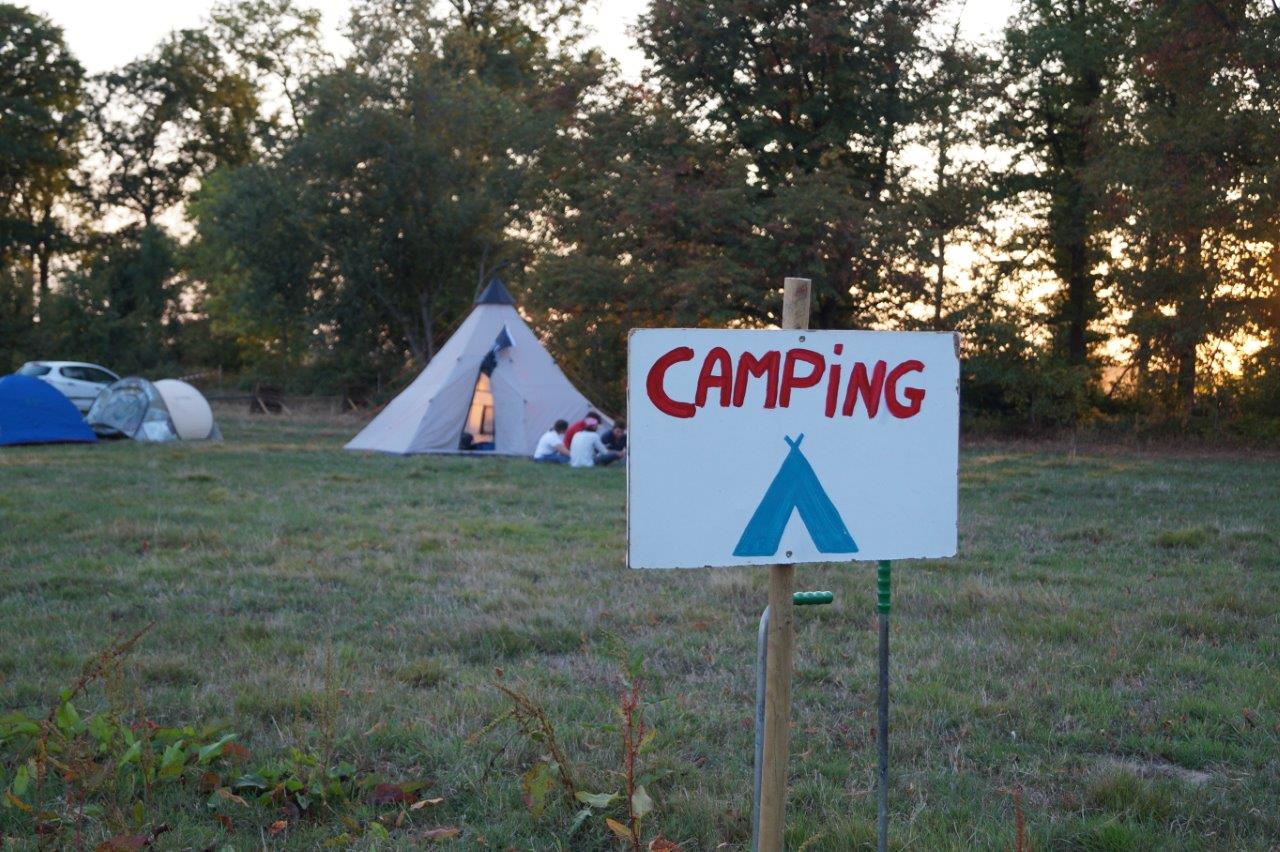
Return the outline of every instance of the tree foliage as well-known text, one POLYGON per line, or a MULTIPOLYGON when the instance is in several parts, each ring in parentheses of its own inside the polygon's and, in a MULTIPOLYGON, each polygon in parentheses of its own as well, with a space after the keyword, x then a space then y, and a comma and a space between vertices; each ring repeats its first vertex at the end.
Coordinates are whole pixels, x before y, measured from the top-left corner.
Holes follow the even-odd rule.
POLYGON ((965 333, 964 399, 969 413, 1027 429, 1096 422, 1190 421, 1206 415, 1280 416, 1280 12, 1270 0, 1022 0, 997 44, 971 43, 962 34, 963 6, 934 0, 653 0, 634 31, 649 63, 641 80, 627 80, 585 43, 584 0, 356 0, 336 54, 324 44, 320 15, 300 0, 221 0, 204 26, 175 32, 124 67, 87 79, 52 22, 9 4, 0 8, 0 361, 12 366, 30 357, 86 357, 126 370, 221 366, 276 383, 364 397, 398 385, 429 361, 495 272, 511 282, 528 317, 573 378, 610 410, 622 407, 626 332, 637 326, 768 326, 779 321, 779 282, 785 274, 814 279, 813 326, 956 329, 965 333))
POLYGON ((97 178, 96 199, 103 206, 128 211, 148 226, 155 224, 157 217, 181 203, 196 187, 199 180, 219 166, 245 163, 253 156, 253 133, 258 110, 257 94, 246 78, 226 67, 216 43, 203 31, 185 30, 172 34, 152 54, 93 81, 90 107, 93 127, 92 147, 98 154, 90 173, 97 178))
POLYGON ((890 313, 919 292, 920 279, 903 272, 906 251, 898 221, 903 208, 902 164, 898 157, 905 133, 921 112, 919 65, 925 54, 921 30, 938 4, 933 0, 836 0, 816 4, 757 0, 656 0, 640 22, 640 42, 655 67, 654 82, 687 122, 705 121, 723 146, 750 158, 752 204, 760 238, 750 245, 758 300, 776 320, 778 268, 814 278, 813 324, 818 327, 853 327, 890 313))
MULTIPOLYGON (((83 122, 81 107, 83 69, 67 49, 61 30, 46 19, 17 6, 0 3, 0 245, 0 339, 10 341, 8 347, 39 343, 40 337, 34 323, 49 303, 52 259, 70 246, 71 239, 64 206, 71 202, 74 185, 73 172, 78 161, 77 149, 83 122)), ((0 349, 0 369, 13 360, 0 349)))
MULTIPOLYGON (((249 308, 261 300, 264 280, 281 286, 280 317, 309 317, 323 348, 371 347, 374 354, 402 353, 419 366, 429 360, 492 269, 523 259, 526 243, 513 229, 529 214, 523 203, 532 174, 584 89, 596 79, 592 58, 574 55, 572 30, 551 41, 573 6, 559 3, 454 3, 446 9, 391 0, 372 0, 356 8, 348 34, 355 51, 340 66, 315 76, 293 103, 300 129, 269 161, 232 173, 211 189, 207 212, 220 208, 227 214, 200 229, 205 258, 235 255, 237 234, 219 228, 244 212, 243 221, 293 228, 306 222, 306 238, 290 247, 287 275, 268 262, 257 280, 232 264, 220 271, 223 302, 249 308), (296 304, 284 295, 299 296, 310 286, 316 292, 296 304)), ((256 319, 273 323, 270 310, 256 319)))

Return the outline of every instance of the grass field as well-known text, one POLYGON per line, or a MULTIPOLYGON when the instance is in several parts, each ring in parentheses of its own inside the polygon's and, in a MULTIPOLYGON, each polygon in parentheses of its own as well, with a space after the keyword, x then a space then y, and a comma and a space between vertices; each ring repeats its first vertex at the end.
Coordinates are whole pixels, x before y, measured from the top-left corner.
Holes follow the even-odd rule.
MULTIPOLYGON (((618 842, 595 816, 570 837, 575 807, 555 799, 537 819, 524 804, 521 779, 543 748, 507 726, 484 730, 509 704, 494 679, 542 704, 585 790, 619 790, 621 760, 616 705, 626 658, 643 658, 642 697, 656 737, 640 761, 655 807, 644 828, 693 850, 742 849, 749 843, 751 723, 756 622, 765 597, 766 571, 629 572, 623 565, 625 473, 617 469, 570 471, 517 460, 365 456, 340 451, 354 420, 253 419, 223 415, 224 444, 21 448, 0 450, 0 709, 42 716, 93 653, 155 619, 124 668, 129 699, 159 724, 225 725, 261 760, 309 748, 390 782, 425 780, 420 796, 444 799, 373 832, 368 821, 397 811, 364 803, 320 809, 269 836, 274 810, 248 801, 217 821, 193 782, 168 783, 146 804, 145 823, 169 825, 160 847, 420 847, 432 828, 458 827, 454 848, 613 849, 618 842)), ((962 457, 960 559, 895 566, 891 820, 894 847, 928 850, 1014 848, 1016 793, 1032 849, 1280 849, 1280 457, 1255 455, 1079 451, 994 444, 967 448, 962 457)), ((874 570, 804 566, 798 586, 835 591, 836 605, 799 612, 788 847, 841 851, 874 847, 874 570)), ((113 802, 81 828, 87 847, 120 830, 130 802, 113 802)), ((31 815, 0 806, 0 831, 11 843, 34 845, 31 815)), ((86 716, 115 699, 95 686, 76 702, 86 716)))

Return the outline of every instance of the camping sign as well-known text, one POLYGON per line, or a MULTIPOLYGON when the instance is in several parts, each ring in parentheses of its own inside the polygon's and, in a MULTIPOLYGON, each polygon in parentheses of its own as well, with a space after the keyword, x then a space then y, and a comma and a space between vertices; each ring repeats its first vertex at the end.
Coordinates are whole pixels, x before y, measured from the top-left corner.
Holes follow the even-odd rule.
POLYGON ((782 330, 645 329, 633 331, 629 343, 628 562, 633 568, 672 568, 940 557, 956 552, 958 435, 958 338, 952 333, 782 330))

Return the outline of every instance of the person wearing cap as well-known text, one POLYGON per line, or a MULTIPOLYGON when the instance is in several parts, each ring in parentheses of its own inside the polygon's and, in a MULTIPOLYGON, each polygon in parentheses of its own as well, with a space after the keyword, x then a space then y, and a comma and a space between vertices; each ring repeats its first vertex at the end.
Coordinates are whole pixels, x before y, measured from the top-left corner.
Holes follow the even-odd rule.
POLYGON ((605 446, 597 432, 598 425, 593 423, 587 423, 574 437, 569 447, 570 451, 570 467, 587 467, 608 465, 622 457, 623 453, 611 451, 605 446))
POLYGON ((572 442, 575 436, 590 423, 593 427, 599 425, 603 420, 602 416, 598 413, 594 411, 588 411, 584 418, 576 422, 569 426, 564 435, 563 443, 566 448, 572 448, 572 442))

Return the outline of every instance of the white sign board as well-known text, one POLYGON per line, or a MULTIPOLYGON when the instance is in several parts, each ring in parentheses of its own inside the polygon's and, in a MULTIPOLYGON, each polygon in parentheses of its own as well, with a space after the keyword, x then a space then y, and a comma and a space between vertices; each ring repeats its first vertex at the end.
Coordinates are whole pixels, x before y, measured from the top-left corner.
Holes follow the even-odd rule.
POLYGON ((675 568, 940 557, 955 555, 957 542, 959 382, 958 336, 950 333, 912 332, 683 329, 641 329, 630 334, 628 370, 628 564, 634 568, 675 568))

